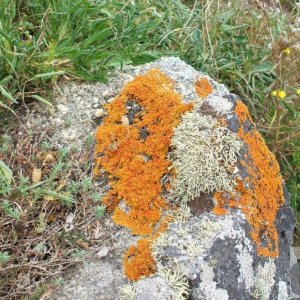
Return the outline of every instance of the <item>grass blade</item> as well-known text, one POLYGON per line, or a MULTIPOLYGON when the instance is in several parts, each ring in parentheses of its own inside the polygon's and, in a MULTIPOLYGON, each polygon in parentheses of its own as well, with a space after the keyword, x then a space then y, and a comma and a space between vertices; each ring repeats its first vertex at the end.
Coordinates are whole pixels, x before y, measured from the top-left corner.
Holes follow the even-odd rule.
POLYGON ((1 160, 0 161, 0 174, 1 176, 5 181, 8 185, 10 185, 12 180, 13 174, 10 168, 1 160))
POLYGON ((8 92, 7 91, 1 84, 0 87, 0 91, 3 97, 4 97, 8 99, 14 103, 15 104, 17 104, 18 103, 10 93, 8 92))
POLYGON ((51 107, 53 107, 53 103, 52 105, 49 101, 42 97, 38 95, 32 95, 31 97, 36 100, 38 100, 38 101, 51 107))

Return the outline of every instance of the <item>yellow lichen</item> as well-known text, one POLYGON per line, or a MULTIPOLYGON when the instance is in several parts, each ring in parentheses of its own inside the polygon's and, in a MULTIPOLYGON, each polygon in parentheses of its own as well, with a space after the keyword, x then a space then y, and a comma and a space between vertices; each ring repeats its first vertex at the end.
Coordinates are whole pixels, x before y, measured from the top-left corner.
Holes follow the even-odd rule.
POLYGON ((242 165, 246 166, 249 176, 244 182, 238 181, 235 195, 230 195, 226 192, 220 193, 215 193, 214 197, 217 202, 215 212, 221 214, 226 212, 225 208, 238 208, 242 210, 252 228, 251 236, 257 246, 257 251, 260 256, 275 257, 278 255, 278 236, 275 223, 277 211, 284 203, 284 199, 282 185, 282 180, 279 173, 279 166, 274 155, 270 151, 266 145, 262 137, 257 130, 244 132, 243 125, 247 120, 252 123, 247 107, 239 100, 235 110, 240 122, 240 129, 238 134, 241 140, 247 145, 249 152, 249 157, 245 158, 247 161, 241 160, 242 165))

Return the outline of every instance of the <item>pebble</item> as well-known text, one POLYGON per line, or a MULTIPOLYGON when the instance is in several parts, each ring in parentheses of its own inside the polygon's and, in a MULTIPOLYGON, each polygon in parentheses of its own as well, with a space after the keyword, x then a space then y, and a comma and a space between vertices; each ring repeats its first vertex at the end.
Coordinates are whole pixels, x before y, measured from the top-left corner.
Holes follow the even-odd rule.
POLYGON ((97 111, 96 109, 95 116, 98 118, 102 117, 106 114, 105 113, 104 109, 98 109, 97 111))
POLYGON ((70 109, 66 106, 62 104, 58 104, 60 105, 57 105, 57 108, 62 114, 66 114, 69 110, 70 109))
POLYGON ((125 115, 123 115, 121 120, 123 125, 126 126, 130 125, 129 124, 129 120, 127 116, 125 115))
POLYGON ((109 251, 109 248, 108 247, 104 247, 97 253, 97 257, 100 258, 102 258, 108 255, 109 251))

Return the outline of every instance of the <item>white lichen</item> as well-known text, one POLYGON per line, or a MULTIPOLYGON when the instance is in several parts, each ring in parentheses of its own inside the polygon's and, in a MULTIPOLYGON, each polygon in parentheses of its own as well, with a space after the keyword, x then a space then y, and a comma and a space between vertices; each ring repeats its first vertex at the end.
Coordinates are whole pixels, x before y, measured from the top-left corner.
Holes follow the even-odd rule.
POLYGON ((182 117, 182 121, 179 126, 175 128, 172 143, 174 150, 169 158, 173 163, 173 167, 175 168, 176 176, 172 181, 171 197, 179 202, 186 202, 198 196, 202 193, 207 193, 224 190, 232 192, 235 185, 236 176, 233 172, 237 161, 237 156, 241 147, 241 143, 235 134, 225 127, 221 126, 218 121, 209 116, 202 115, 197 110, 197 104, 196 108, 182 117))
POLYGON ((285 300, 290 299, 288 295, 287 285, 286 282, 283 281, 279 281, 278 286, 278 300, 285 300))
POLYGON ((258 266, 257 274, 255 280, 253 297, 256 299, 262 300, 266 300, 270 299, 270 295, 273 287, 275 283, 275 277, 276 267, 275 263, 273 259, 269 259, 263 266, 261 265, 258 266))
POLYGON ((252 264, 253 262, 253 257, 250 252, 245 251, 243 246, 239 244, 239 245, 236 246, 236 250, 237 248, 239 252, 237 255, 237 259, 239 263, 240 267, 240 275, 238 279, 239 284, 244 283, 245 285, 245 289, 249 292, 254 283, 255 278, 252 264))
POLYGON ((214 281, 215 274, 214 273, 213 269, 208 262, 202 261, 202 266, 201 266, 204 271, 200 273, 201 287, 201 291, 203 295, 203 299, 211 300, 220 299, 224 300, 228 300, 229 298, 227 291, 223 289, 217 287, 217 282, 214 281))
POLYGON ((120 290, 120 296, 119 294, 121 300, 135 300, 137 299, 136 292, 136 284, 134 283, 127 283, 129 284, 125 284, 120 290))
POLYGON ((171 299, 178 300, 182 300, 187 299, 188 296, 190 291, 188 281, 186 277, 178 270, 178 267, 173 269, 164 267, 159 262, 157 265, 157 276, 158 276, 165 280, 165 282, 171 287, 173 294, 173 298, 171 299))
POLYGON ((223 115, 230 112, 233 108, 233 103, 228 100, 224 98, 219 96, 211 95, 212 96, 208 96, 206 100, 206 103, 210 105, 218 114, 223 115))

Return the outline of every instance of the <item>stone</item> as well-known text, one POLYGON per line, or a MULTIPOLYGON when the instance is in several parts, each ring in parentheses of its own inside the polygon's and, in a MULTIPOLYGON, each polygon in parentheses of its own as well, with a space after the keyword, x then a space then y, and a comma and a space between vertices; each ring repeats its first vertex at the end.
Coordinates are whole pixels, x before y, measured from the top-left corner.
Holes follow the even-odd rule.
POLYGON ((98 118, 102 117, 106 114, 105 113, 104 109, 99 109, 95 112, 95 116, 98 118))
POLYGON ((109 251, 109 248, 108 247, 104 247, 97 253, 97 257, 100 258, 102 258, 108 255, 109 251))
POLYGON ((169 300, 174 299, 175 295, 170 287, 162 278, 158 277, 153 277, 149 278, 142 279, 137 283, 136 292, 136 299, 139 300, 152 300, 154 295, 158 298, 156 299, 165 300, 169 300))
MULTIPOLYGON (((86 99, 106 97, 108 105, 112 112, 119 94, 127 83, 151 78, 155 83, 156 77, 171 79, 164 82, 156 82, 159 97, 150 101, 160 101, 167 92, 189 108, 180 116, 180 120, 172 130, 172 137, 166 151, 167 164, 164 175, 160 180, 161 196, 170 207, 178 207, 175 211, 162 204, 158 213, 162 213, 159 223, 153 218, 149 225, 153 230, 152 234, 134 234, 129 226, 131 213, 135 207, 130 207, 126 201, 127 193, 112 195, 108 199, 117 203, 112 209, 114 224, 110 219, 103 222, 107 229, 114 233, 106 246, 96 250, 101 260, 87 263, 78 269, 75 276, 71 274, 66 276, 65 284, 54 292, 50 299, 218 299, 242 300, 255 299, 286 299, 297 292, 291 277, 291 268, 295 273, 293 254, 291 250, 295 221, 289 203, 289 195, 280 174, 277 161, 256 129, 246 106, 238 97, 230 93, 224 85, 219 84, 206 74, 197 71, 177 58, 170 57, 137 67, 128 67, 111 78, 107 85, 103 84, 96 92, 93 83, 77 87, 69 83, 62 91, 69 93, 66 99, 72 99, 84 86, 85 90, 68 109, 58 109, 58 117, 64 120, 63 113, 76 120, 75 125, 63 130, 57 129, 57 140, 79 142, 79 150, 84 146, 81 141, 86 130, 91 131, 96 127, 91 120, 96 111, 86 99), (126 260, 128 265, 147 275, 138 277, 136 281, 129 280, 124 271, 126 260), (200 97, 199 90, 210 86, 210 90, 203 90, 200 97), (140 246, 150 244, 150 249, 140 246), (205 86, 198 79, 205 80, 205 86), (162 220, 169 223, 165 226, 162 220)), ((129 94, 125 107, 126 116, 123 111, 114 122, 114 136, 101 140, 101 126, 107 125, 105 117, 99 120, 96 144, 105 143, 105 149, 98 157, 105 157, 107 147, 111 158, 116 158, 114 168, 123 167, 125 159, 117 149, 128 150, 122 143, 122 138, 129 138, 133 131, 134 137, 146 143, 152 138, 151 133, 163 122, 168 110, 154 112, 157 117, 151 124, 152 131, 145 125, 140 131, 136 131, 139 122, 150 114, 137 104, 138 109, 132 112, 132 104, 142 100, 132 98, 132 94, 143 96, 143 89, 129 83, 117 105, 129 94), (119 140, 114 140, 119 132, 125 133, 119 140), (114 142, 106 147, 110 138, 114 142)), ((145 166, 154 164, 157 157, 153 157, 148 153, 139 153, 128 167, 129 186, 133 189, 135 182, 139 188, 137 195, 142 194, 147 183, 141 181, 157 169, 148 172, 145 166), (136 169, 137 164, 141 166, 143 176, 138 177, 140 169, 136 169)), ((141 219, 151 216, 152 205, 150 200, 141 219)), ((105 164, 101 164, 101 174, 105 174, 105 164)), ((170 133, 161 128, 161 134, 166 136, 170 133)), ((136 209, 135 221, 140 218, 136 209)), ((108 178, 106 190, 110 189, 108 178)), ((132 154, 128 151, 127 158, 132 154)))
POLYGON ((68 113, 69 110, 67 106, 62 104, 58 104, 60 105, 57 105, 57 109, 64 115, 68 113))

